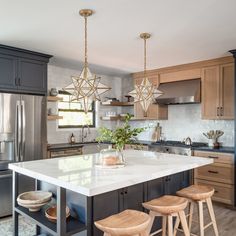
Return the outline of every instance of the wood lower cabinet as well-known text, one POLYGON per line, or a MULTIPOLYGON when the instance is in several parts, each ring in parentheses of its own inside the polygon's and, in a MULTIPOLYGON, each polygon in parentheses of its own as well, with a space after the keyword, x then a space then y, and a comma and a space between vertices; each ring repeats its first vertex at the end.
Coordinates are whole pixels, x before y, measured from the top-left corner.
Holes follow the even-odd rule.
POLYGON ((209 152, 199 151, 194 151, 194 156, 213 158, 215 163, 195 169, 194 174, 194 182, 197 184, 204 184, 212 186, 215 190, 215 193, 213 197, 213 201, 221 202, 226 204, 233 205, 234 203, 234 174, 235 176, 234 169, 234 155, 226 153, 209 152))
MULTIPOLYGON (((142 109, 140 103, 135 103, 134 106, 134 116, 137 118, 155 119, 159 119, 163 120, 168 119, 168 106, 160 105, 156 104, 152 104, 150 105, 146 114, 145 113, 142 109)), ((158 78, 149 78, 149 81, 154 84, 153 85, 157 86, 159 85, 159 81, 158 78)), ((139 78, 134 80, 135 85, 141 84, 143 78, 139 78)))
POLYGON ((234 119, 234 66, 233 62, 228 64, 218 65, 210 67, 203 68, 202 71, 202 119, 234 119))

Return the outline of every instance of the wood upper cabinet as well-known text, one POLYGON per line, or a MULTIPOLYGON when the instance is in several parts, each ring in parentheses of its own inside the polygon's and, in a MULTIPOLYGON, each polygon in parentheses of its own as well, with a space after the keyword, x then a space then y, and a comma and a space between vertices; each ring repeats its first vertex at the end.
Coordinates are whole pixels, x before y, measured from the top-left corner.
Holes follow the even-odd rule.
POLYGON ((221 112, 220 110, 221 119, 234 119, 234 64, 226 64, 220 66, 220 104, 221 112))
POLYGON ((216 66, 208 67, 202 69, 202 119, 234 119, 234 105, 233 107, 234 101, 234 65, 231 63, 227 64, 219 65, 216 66))
MULTIPOLYGON (((155 104, 151 104, 148 109, 146 116, 145 115, 140 104, 141 103, 135 103, 134 106, 134 115, 136 118, 151 119, 161 119, 163 120, 168 119, 168 106, 163 106, 155 104)), ((158 86, 159 84, 159 79, 155 77, 156 78, 149 78, 149 81, 154 84, 152 85, 158 86)), ((137 85, 142 83, 143 78, 137 78, 139 79, 135 79, 134 82, 137 85)))

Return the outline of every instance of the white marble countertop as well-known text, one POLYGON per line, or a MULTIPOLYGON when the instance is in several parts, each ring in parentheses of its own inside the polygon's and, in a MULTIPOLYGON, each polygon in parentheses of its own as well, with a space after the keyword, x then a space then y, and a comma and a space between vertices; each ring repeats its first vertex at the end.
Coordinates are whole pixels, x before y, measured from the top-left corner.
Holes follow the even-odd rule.
POLYGON ((114 169, 102 169, 95 167, 96 157, 100 154, 83 155, 58 158, 33 161, 9 164, 9 168, 14 171, 33 178, 68 189, 87 196, 92 196, 129 186, 140 183, 159 178, 180 172, 192 169, 209 164, 213 163, 213 160, 208 158, 193 157, 171 154, 144 151, 130 150, 125 150, 124 154, 127 164, 124 168, 114 169))

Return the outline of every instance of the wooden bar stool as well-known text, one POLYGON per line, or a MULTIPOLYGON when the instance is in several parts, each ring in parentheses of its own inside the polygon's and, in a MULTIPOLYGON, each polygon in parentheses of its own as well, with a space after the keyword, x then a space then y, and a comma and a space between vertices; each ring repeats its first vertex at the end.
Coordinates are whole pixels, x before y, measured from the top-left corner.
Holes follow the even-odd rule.
POLYGON ((104 236, 148 236, 148 232, 147 229, 149 225, 150 221, 150 219, 149 215, 143 212, 138 211, 134 210, 125 210, 125 211, 95 222, 96 227, 102 231, 104 232, 104 236))
MULTIPOLYGON (((214 212, 212 204, 211 198, 214 193, 214 188, 210 187, 211 186, 199 185, 193 185, 191 186, 183 189, 177 192, 177 195, 189 199, 190 203, 189 212, 188 217, 189 217, 188 221, 190 233, 191 231, 192 219, 194 207, 195 202, 198 205, 199 221, 200 236, 204 236, 204 230, 210 226, 213 225, 215 236, 219 235, 218 231, 214 212), (203 205, 204 202, 205 204, 206 202, 211 220, 211 222, 210 223, 204 226, 203 205)), ((190 234, 193 235, 197 235, 195 234, 190 234)), ((176 224, 178 223, 177 221, 176 224)))
POLYGON ((150 210, 149 214, 151 218, 151 221, 149 226, 148 231, 150 234, 155 217, 159 217, 158 216, 162 217, 162 229, 158 230, 151 234, 149 235, 155 235, 161 232, 162 232, 162 236, 166 236, 167 224, 168 222, 168 236, 173 236, 173 217, 177 217, 180 221, 181 222, 184 233, 185 236, 190 236, 189 230, 188 228, 184 210, 187 206, 188 204, 188 200, 184 198, 176 196, 165 195, 159 198, 155 199, 154 199, 148 202, 143 203, 143 205, 146 209, 150 210))

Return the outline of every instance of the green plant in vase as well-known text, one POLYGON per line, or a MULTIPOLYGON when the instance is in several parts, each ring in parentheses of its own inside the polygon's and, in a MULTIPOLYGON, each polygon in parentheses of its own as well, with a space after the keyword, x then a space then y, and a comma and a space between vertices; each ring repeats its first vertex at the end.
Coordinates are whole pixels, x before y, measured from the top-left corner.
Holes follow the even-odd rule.
POLYGON ((125 118, 125 120, 122 126, 118 127, 114 130, 109 129, 105 127, 101 127, 99 130, 99 136, 97 139, 98 142, 109 142, 115 146, 116 150, 120 151, 121 153, 125 146, 125 144, 131 144, 135 143, 136 140, 137 142, 137 136, 147 128, 132 128, 129 123, 130 120, 132 116, 129 114, 127 114, 125 118))

